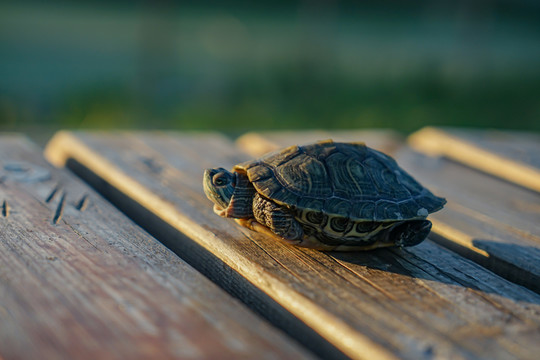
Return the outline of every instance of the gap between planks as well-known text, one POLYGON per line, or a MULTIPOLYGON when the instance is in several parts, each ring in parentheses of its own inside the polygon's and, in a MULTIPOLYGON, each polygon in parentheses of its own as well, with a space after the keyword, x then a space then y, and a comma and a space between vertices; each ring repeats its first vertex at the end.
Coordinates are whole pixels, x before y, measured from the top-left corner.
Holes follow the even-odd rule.
MULTIPOLYGON (((202 247, 192 244, 190 239, 210 239, 216 236, 210 228, 201 233, 201 228, 188 217, 178 212, 175 206, 149 190, 133 178, 120 171, 110 162, 93 151, 68 132, 59 132, 51 140, 45 150, 45 157, 54 165, 58 167, 66 166, 77 174, 84 174, 83 179, 98 178, 100 183, 107 182, 111 187, 105 197, 112 196, 115 200, 123 202, 127 201, 147 211, 148 220, 152 215, 156 216, 162 225, 149 228, 155 233, 173 235, 162 228, 176 229, 175 240, 182 241, 177 235, 183 234, 188 242, 178 255, 186 259, 186 248, 190 248, 200 254, 202 249, 205 261, 214 261, 212 257, 217 257, 218 261, 236 270, 240 268, 247 269, 240 277, 248 275, 248 279, 258 288, 260 280, 258 271, 248 259, 238 258, 226 248, 212 246, 211 242, 202 241, 202 247)), ((268 286, 274 290, 273 299, 288 299, 288 303, 293 307, 292 311, 296 316, 303 315, 308 324, 316 322, 316 328, 321 329, 325 338, 344 345, 340 351, 312 333, 310 329, 299 326, 304 333, 296 334, 296 339, 309 349, 314 349, 324 357, 341 358, 343 351, 352 358, 387 360, 398 360, 395 356, 369 339, 357 333, 344 322, 337 319, 301 295, 293 291, 282 282, 267 276, 268 286), (355 350, 359 347, 364 348, 366 357, 359 358, 355 350), (310 344, 305 342, 303 338, 314 341, 310 344)), ((212 279, 212 275, 199 268, 200 258, 191 264, 212 279)), ((148 221, 141 220, 139 214, 137 224, 144 224, 148 221)), ((293 323, 288 319, 280 320, 287 324, 293 323)), ((168 244, 173 251, 178 245, 168 244)), ((291 316, 289 307, 286 317, 291 316)), ((163 235, 156 238, 163 240, 163 235)), ((129 211, 124 206, 123 211, 129 211)))
MULTIPOLYGON (((340 345, 343 350, 352 356, 357 356, 358 344, 363 345, 357 339, 364 340, 365 347, 373 351, 373 341, 369 338, 359 334, 356 330, 351 328, 343 321, 337 323, 335 315, 328 313, 319 306, 300 294, 269 274, 261 273, 259 268, 254 268, 252 263, 243 258, 238 258, 230 249, 221 247, 211 240, 218 236, 210 227, 203 230, 187 216, 174 213, 174 206, 164 201, 163 194, 154 194, 148 188, 141 186, 144 191, 141 195, 138 188, 128 190, 123 180, 118 178, 118 173, 123 173, 117 169, 111 164, 103 169, 92 168, 92 172, 99 172, 99 176, 106 179, 109 183, 125 192, 127 196, 139 202, 157 214, 163 219, 163 214, 171 210, 171 217, 167 222, 171 227, 176 228, 190 238, 195 239, 208 248, 212 254, 216 255, 226 264, 241 272, 255 285, 272 290, 271 295, 282 302, 287 302, 287 309, 295 314, 302 320, 314 327, 332 341, 340 345), (146 198, 153 196, 157 197, 157 202, 153 204, 152 201, 148 202, 146 198), (189 232, 192 227, 198 230, 194 233, 189 232), (180 219, 181 223, 175 223, 174 219, 180 219), (262 280, 266 283, 261 283, 260 275, 264 275, 262 280), (348 348, 346 342, 351 342, 348 348), (318 318, 321 314, 326 316, 318 318), (171 206, 170 210, 166 206, 171 206), (332 328, 329 324, 336 327, 332 328)), ((59 165, 70 156, 84 162, 84 166, 90 167, 91 159, 83 158, 89 154, 83 154, 78 150, 74 150, 74 144, 68 144, 63 151, 69 151, 71 155, 60 156, 59 165)), ((378 345, 378 352, 368 354, 372 359, 375 355, 392 357, 392 353, 378 345)), ((74 143, 81 144, 80 140, 73 138, 74 143)), ((93 152, 88 148, 84 146, 84 152, 93 152)))
MULTIPOLYGON (((495 178, 486 178, 485 174, 479 173, 457 164, 439 161, 436 163, 424 155, 416 153, 406 147, 392 146, 381 146, 382 150, 399 149, 395 154, 399 164, 432 190, 445 190, 445 183, 459 179, 462 188, 445 194, 449 201, 446 207, 440 212, 432 214, 429 218, 433 224, 431 239, 443 246, 478 263, 508 280, 526 287, 540 294, 540 266, 536 255, 540 250, 538 246, 538 237, 523 230, 516 228, 498 218, 500 211, 495 214, 493 207, 481 207, 486 211, 493 212, 490 216, 461 204, 465 200, 469 201, 477 195, 475 193, 466 198, 466 186, 471 185, 460 178, 444 177, 462 171, 479 182, 489 181, 489 186, 496 186, 500 191, 513 189, 512 195, 520 195, 519 199, 526 199, 526 190, 495 178), (492 247, 491 252, 479 246, 476 239, 494 239, 499 239, 502 245, 529 247, 535 251, 525 253, 519 258, 509 259, 510 253, 498 251, 492 247), (442 167, 452 165, 452 174, 445 172, 440 174, 442 167), (454 192, 463 192, 463 196, 454 192)), ((321 133, 301 132, 270 132, 266 133, 250 133, 239 138, 239 147, 256 158, 264 152, 271 151, 295 143, 308 143, 319 137, 321 133)), ((525 219, 518 219, 523 226, 527 225, 532 232, 538 224, 529 221, 534 218, 530 216, 525 219)), ((353 130, 345 140, 362 138, 362 130, 356 134, 353 130)), ((333 132, 322 133, 325 138, 334 138, 333 132)), ((376 145, 386 144, 379 140, 376 145)))
MULTIPOLYGON (((226 248, 220 247, 215 247, 215 243, 206 240, 216 236, 211 229, 202 230, 198 223, 193 223, 191 219, 178 212, 174 205, 166 201, 158 194, 154 194, 133 178, 120 171, 111 163, 86 146, 73 135, 67 132, 61 132, 56 134, 45 149, 45 156, 53 164, 60 167, 66 165, 67 161, 76 159, 77 163, 111 185, 114 189, 121 189, 122 195, 144 206, 150 213, 158 215, 159 219, 190 239, 198 239, 208 252, 235 270, 239 270, 244 277, 258 288, 261 287, 261 281, 265 282, 263 287, 272 289, 271 298, 281 304, 286 301, 288 311, 313 328, 332 343, 340 344, 339 351, 343 351, 349 357, 359 359, 396 359, 395 355, 369 338, 357 332, 341 319, 337 318, 301 294, 292 290, 289 286, 278 279, 271 276, 261 279, 259 269, 247 258, 239 258, 237 254, 226 248), (359 348, 365 349, 361 357, 358 353, 359 348)), ((330 349, 326 352, 332 356, 340 356, 335 350, 330 349)), ((298 340, 302 341, 303 334, 296 334, 298 340)), ((317 346, 323 344, 311 344, 317 346)))
POLYGON ((473 143, 469 142, 441 129, 430 127, 426 127, 417 132, 412 134, 408 139, 410 146, 420 152, 433 156, 445 156, 472 167, 533 190, 540 193, 540 170, 506 157, 500 154, 495 154, 480 147, 473 143))
POLYGON ((33 145, 23 138, 2 137, 0 143, 0 177, 7 172, 0 187, 0 197, 10 197, 2 202, 2 214, 8 215, 12 205, 15 209, 8 220, 3 222, 0 234, 0 310, 0 358, 99 358, 170 358, 195 356, 211 358, 252 358, 260 356, 292 358, 312 358, 310 354, 254 315, 143 231, 84 184, 64 170, 52 169, 33 145), (17 173, 10 174, 5 159, 25 160, 23 164, 46 170, 50 175, 46 179, 27 181, 17 173), (68 193, 81 195, 68 200, 68 193), (51 184, 56 195, 51 196, 51 184))

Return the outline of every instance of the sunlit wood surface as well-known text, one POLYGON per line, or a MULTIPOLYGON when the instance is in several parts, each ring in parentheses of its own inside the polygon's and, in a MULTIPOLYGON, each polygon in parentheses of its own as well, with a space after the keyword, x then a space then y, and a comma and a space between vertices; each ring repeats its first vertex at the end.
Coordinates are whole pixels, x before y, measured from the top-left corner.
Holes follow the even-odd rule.
POLYGON ((468 174, 464 169, 446 168, 457 164, 413 152, 392 134, 385 140, 371 141, 368 134, 347 134, 367 143, 377 143, 395 156, 402 165, 437 193, 450 199, 447 208, 432 217, 435 224, 433 237, 416 247, 404 249, 385 249, 369 252, 327 253, 293 247, 275 242, 214 214, 201 186, 203 168, 220 166, 228 168, 274 147, 333 137, 331 133, 252 134, 236 143, 218 134, 200 133, 118 133, 60 132, 52 139, 46 150, 46 157, 57 166, 65 165, 96 188, 100 193, 182 258, 305 347, 323 358, 343 356, 360 359, 422 359, 445 358, 486 359, 535 359, 540 349, 540 296, 534 291, 538 260, 537 223, 534 211, 528 214, 526 209, 535 209, 536 193, 525 196, 522 189, 508 188, 478 173, 468 174), (476 181, 480 189, 464 187, 468 182, 446 176, 444 171, 476 181), (510 191, 513 197, 493 199, 488 189, 493 185, 497 191, 510 191), (515 201, 515 215, 504 217, 505 201, 515 201), (508 266, 500 272, 506 279, 491 271, 506 262, 508 266), (520 276, 527 277, 526 281, 513 281, 520 276))
POLYGON ((312 358, 310 354, 262 320, 141 229, 93 190, 66 170, 54 168, 44 160, 40 150, 22 136, 0 136, 0 359, 118 359, 219 358, 238 359, 273 358, 312 358))
MULTIPOLYGON (((374 132, 373 147, 394 155, 400 165, 416 177, 423 184, 439 195, 447 198, 448 202, 444 210, 431 215, 430 218, 433 222, 433 239, 444 246, 480 263, 500 275, 534 290, 540 293, 540 193, 494 176, 489 176, 473 167, 463 165, 445 155, 461 151, 452 147, 459 146, 442 142, 437 146, 446 151, 426 154, 414 151, 403 143, 401 147, 388 145, 390 139, 399 139, 389 133, 384 142, 384 133, 374 132)), ((534 134, 523 135, 523 140, 515 134, 498 132, 498 139, 507 139, 499 147, 492 145, 494 159, 504 152, 515 155, 515 166, 519 166, 526 161, 530 166, 537 164, 540 173, 540 143, 533 143, 534 134), (539 151, 532 151, 536 145, 539 151)), ((313 134, 308 132, 283 134, 272 133, 250 134, 250 142, 240 141, 239 146, 253 156, 261 155, 257 144, 264 143, 267 151, 275 150, 295 141, 301 143, 314 138, 313 134)), ((454 130, 448 135, 444 129, 426 128, 409 137, 409 142, 415 144, 421 142, 436 144, 438 139, 445 137, 463 135, 456 143, 467 141, 488 148, 488 139, 493 139, 495 132, 491 131, 479 132, 470 132, 454 130), (426 139, 434 133, 435 139, 426 139)), ((365 139, 368 143, 371 133, 349 132, 349 139, 365 139)), ((332 137, 332 133, 316 133, 319 138, 332 137)), ((540 185, 540 174, 535 181, 540 185)), ((512 163, 507 170, 512 172, 512 163)))
POLYGON ((413 148, 431 155, 442 155, 476 169, 481 170, 533 190, 540 191, 540 135, 521 132, 500 131, 492 130, 468 130, 448 128, 437 128, 427 127, 409 137, 409 143, 413 148))

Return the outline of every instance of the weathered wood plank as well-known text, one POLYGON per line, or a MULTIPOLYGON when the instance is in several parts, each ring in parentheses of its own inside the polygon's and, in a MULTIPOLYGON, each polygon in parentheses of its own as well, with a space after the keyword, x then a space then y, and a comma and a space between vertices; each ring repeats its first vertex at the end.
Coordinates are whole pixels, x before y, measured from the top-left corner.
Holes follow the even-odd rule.
POLYGON ((472 167, 533 190, 540 192, 540 135, 537 134, 490 130, 464 130, 449 128, 437 128, 427 127, 411 135, 407 141, 414 149, 432 156, 444 156, 472 167))
POLYGON ((433 159, 408 149, 402 149, 397 156, 398 162, 415 176, 425 185, 448 200, 448 204, 444 210, 431 216, 434 225, 432 230, 437 236, 433 238, 438 242, 479 263, 506 278, 540 293, 540 194, 515 185, 495 177, 490 176, 444 158, 433 159))
MULTIPOLYGON (((395 154, 399 164, 437 194, 447 198, 448 203, 443 211, 431 215, 433 239, 439 243, 479 263, 500 275, 510 280, 540 293, 540 206, 540 194, 523 188, 443 158, 431 158, 413 151, 404 145, 395 154)), ((261 135, 251 134, 251 143, 243 142, 239 145, 255 156, 259 154, 259 149, 254 145, 266 140, 267 151, 288 145, 295 132, 291 132, 288 136, 261 135)), ((304 141, 304 133, 295 133, 299 141, 304 141)))
MULTIPOLYGON (((203 168, 213 166, 229 167, 248 158, 223 137, 209 135, 60 133, 49 143, 47 157, 56 164, 67 163, 115 201, 123 197, 133 199, 131 210, 147 230, 157 234, 164 228, 172 228, 161 239, 195 266, 214 276, 214 280, 226 287, 233 287, 236 294, 272 320, 276 303, 350 357, 364 359, 403 358, 414 359, 448 358, 489 359, 534 359, 540 349, 540 296, 497 276, 477 265, 429 241, 410 249, 383 249, 366 253, 326 253, 287 246, 245 229, 231 221, 217 217, 203 194, 201 184, 203 168), (180 234, 174 238, 174 230, 180 234)), ((296 333, 301 339, 305 333, 296 333)))
MULTIPOLYGON (((302 132, 302 139, 303 143, 309 143, 324 140, 331 138, 335 141, 348 142, 366 142, 366 145, 383 152, 388 153, 393 153, 396 149, 402 143, 401 138, 396 132, 389 130, 367 130, 337 131, 314 130, 302 132)), ((247 133, 238 138, 236 142, 240 148, 249 148, 258 154, 263 154, 267 152, 275 150, 277 143, 292 144, 297 140, 298 132, 284 131, 273 131, 265 133, 247 133)))
POLYGON ((61 358, 93 359, 184 358, 310 358, 308 354, 203 276, 142 230, 87 186, 66 171, 52 168, 42 157, 41 152, 26 139, 18 136, 0 136, 0 359, 61 358))

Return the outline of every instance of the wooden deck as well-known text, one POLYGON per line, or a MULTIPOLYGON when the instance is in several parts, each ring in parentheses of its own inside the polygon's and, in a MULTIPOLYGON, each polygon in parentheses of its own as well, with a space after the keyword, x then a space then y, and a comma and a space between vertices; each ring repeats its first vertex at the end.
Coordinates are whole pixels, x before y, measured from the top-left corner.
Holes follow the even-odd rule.
POLYGON ((248 133, 234 141, 215 133, 119 132, 58 132, 43 152, 22 136, 0 136, 0 353, 1 359, 64 358, 122 358, 270 359, 339 358, 368 359, 538 359, 540 345, 540 137, 529 134, 423 128, 406 140, 389 131, 248 133), (322 252, 283 245, 215 215, 202 190, 202 170, 209 167, 229 167, 273 149, 328 138, 343 141, 363 141, 394 156, 400 165, 437 194, 448 198, 446 209, 430 216, 434 225, 430 238, 417 247, 346 253, 322 252))

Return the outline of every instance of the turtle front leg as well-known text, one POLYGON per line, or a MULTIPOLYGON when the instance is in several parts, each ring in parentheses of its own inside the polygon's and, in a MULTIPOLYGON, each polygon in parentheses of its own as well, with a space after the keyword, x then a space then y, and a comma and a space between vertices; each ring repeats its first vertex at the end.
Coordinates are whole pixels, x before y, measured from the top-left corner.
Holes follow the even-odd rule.
MULTIPOLYGON (((262 224, 273 233, 278 236, 289 242, 296 241, 301 241, 303 236, 303 230, 300 224, 296 220, 291 212, 275 203, 274 202, 264 198, 258 194, 255 194, 253 201, 253 214, 258 223, 262 224)), ((252 225, 252 228, 257 231, 265 233, 265 231, 252 225)))

